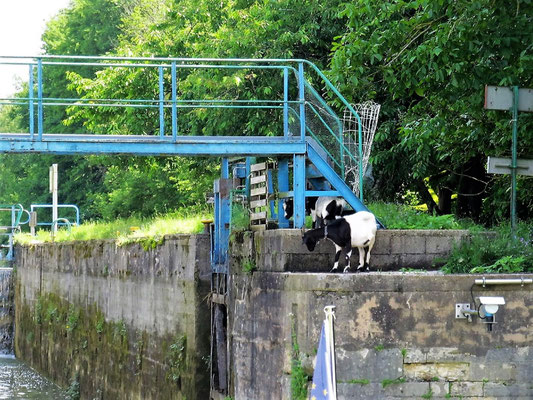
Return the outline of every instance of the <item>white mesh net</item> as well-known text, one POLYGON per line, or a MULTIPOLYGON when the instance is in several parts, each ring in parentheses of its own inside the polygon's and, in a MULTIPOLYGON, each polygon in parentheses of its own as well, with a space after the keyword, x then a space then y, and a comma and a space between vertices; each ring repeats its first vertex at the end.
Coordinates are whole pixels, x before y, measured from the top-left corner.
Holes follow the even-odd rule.
MULTIPOLYGON (((345 108, 343 118, 343 137, 344 145, 350 154, 344 154, 345 175, 345 179, 351 186, 354 193, 359 196, 360 195, 359 162, 358 156, 359 152, 359 147, 358 132, 359 126, 357 117, 347 108, 345 108)), ((366 172, 371 151, 373 141, 377 126, 378 118, 381 105, 372 101, 369 101, 357 104, 352 104, 353 109, 357 112, 361 120, 362 142, 362 175, 366 172)))

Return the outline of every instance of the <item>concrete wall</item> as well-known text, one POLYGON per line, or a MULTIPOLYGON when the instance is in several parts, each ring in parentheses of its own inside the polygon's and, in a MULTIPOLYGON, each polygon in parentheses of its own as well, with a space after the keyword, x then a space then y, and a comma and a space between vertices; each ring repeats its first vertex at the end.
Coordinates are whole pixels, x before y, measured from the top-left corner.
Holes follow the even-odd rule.
MULTIPOLYGON (((232 347, 234 399, 291 399, 290 385, 295 375, 295 360, 301 363, 306 374, 311 375, 326 305, 336 305, 336 331, 338 399, 417 399, 422 398, 533 399, 533 285, 519 286, 474 287, 473 295, 503 295, 507 303, 496 315, 496 323, 491 333, 478 317, 471 322, 455 319, 455 303, 472 303, 470 290, 477 275, 444 276, 438 272, 379 272, 344 274, 277 272, 291 269, 328 271, 332 263, 333 246, 325 244, 310 254, 302 245, 299 232, 287 231, 281 233, 263 232, 255 235, 245 234, 233 240, 232 289, 229 307, 232 347), (241 266, 248 260, 254 260, 256 271, 251 274, 244 273, 241 266)), ((453 242, 465 233, 440 233, 435 237, 426 232, 402 237, 400 232, 379 232, 376 246, 378 254, 398 254, 397 262, 405 268, 412 266, 423 267, 416 259, 429 261, 428 252, 449 251, 453 242), (402 249, 416 261, 409 261, 400 254, 402 249)), ((377 256, 372 265, 378 269, 381 262, 377 256)))
POLYGON ((12 272, 11 268, 4 267, 0 267, 0 354, 12 354, 13 346, 13 325, 14 313, 13 307, 12 272))
POLYGON ((507 303, 496 315, 497 323, 490 333, 478 317, 471 322, 455 319, 455 302, 471 302, 470 288, 476 276, 445 276, 434 273, 379 273, 343 274, 255 272, 251 275, 241 274, 233 276, 231 311, 233 317, 231 328, 235 399, 289 399, 294 358, 301 361, 307 373, 311 376, 325 305, 336 305, 335 335, 336 339, 338 399, 387 399, 448 398, 455 396, 480 399, 533 399, 533 288, 516 286, 474 287, 474 295, 502 295, 507 303), (299 355, 293 351, 297 344, 299 355))
POLYGON ((38 245, 16 248, 16 355, 63 386, 75 385, 76 381, 80 383, 82 398, 153 399, 173 398, 204 399, 208 396, 209 380, 208 367, 205 362, 209 354, 209 309, 205 299, 210 290, 209 241, 206 235, 190 236, 180 235, 166 238, 160 245, 148 241, 117 247, 113 241, 97 241, 38 245))
MULTIPOLYGON (((376 241, 371 253, 370 265, 372 270, 385 271, 389 270, 431 268, 434 261, 449 254, 455 243, 468 239, 469 235, 468 231, 460 230, 378 230, 376 237, 376 241)), ((261 265, 261 269, 270 271, 329 272, 334 262, 335 248, 330 240, 322 240, 311 255, 301 240, 302 232, 298 230, 287 229, 256 232, 254 244, 257 256, 257 264, 261 265)), ((359 260, 358 252, 356 248, 352 254, 351 263, 353 271, 357 267, 359 260)))
MULTIPOLYGON (((412 399, 416 398, 533 399, 533 287, 525 286, 474 287, 474 295, 503 295, 508 303, 497 313, 493 333, 476 317, 472 323, 454 318, 455 303, 472 303, 470 291, 475 275, 444 276, 436 272, 398 272, 399 268, 427 269, 435 256, 445 256, 455 242, 467 238, 466 232, 379 232, 371 263, 373 270, 397 270, 354 274, 327 274, 333 262, 333 246, 324 241, 312 254, 302 245, 299 230, 237 234, 232 236, 228 310, 232 396, 235 400, 290 399, 297 369, 311 377, 325 305, 336 305, 337 372, 339 399, 412 399), (254 273, 242 272, 254 265, 254 273)), ((208 399, 209 311, 205 299, 209 290, 209 245, 207 236, 172 236, 153 248, 149 243, 118 247, 112 242, 67 243, 17 248, 16 305, 16 355, 65 386, 80 382, 82 398, 159 399, 208 399)))

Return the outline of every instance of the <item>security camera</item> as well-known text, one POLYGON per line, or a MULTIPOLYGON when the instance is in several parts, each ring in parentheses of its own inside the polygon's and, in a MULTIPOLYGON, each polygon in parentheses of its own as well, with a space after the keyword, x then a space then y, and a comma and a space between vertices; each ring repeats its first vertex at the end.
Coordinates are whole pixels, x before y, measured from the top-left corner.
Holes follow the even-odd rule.
POLYGON ((500 305, 505 305, 505 299, 500 296, 480 296, 479 299, 481 306, 479 310, 481 317, 492 317, 498 310, 500 305))

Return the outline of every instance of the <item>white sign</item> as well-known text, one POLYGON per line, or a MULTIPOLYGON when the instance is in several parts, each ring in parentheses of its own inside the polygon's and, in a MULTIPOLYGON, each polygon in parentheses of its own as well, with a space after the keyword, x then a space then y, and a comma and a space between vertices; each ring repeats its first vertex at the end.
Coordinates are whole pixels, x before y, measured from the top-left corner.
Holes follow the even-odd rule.
MULTIPOLYGON (((487 173, 500 174, 511 174, 511 158, 506 158, 488 157, 487 168, 487 173)), ((517 174, 533 176, 533 160, 519 159, 517 161, 517 174)))
MULTIPOLYGON (((505 110, 509 111, 513 106, 513 90, 509 87, 489 86, 485 86, 485 104, 483 108, 491 110, 505 110)), ((533 112, 533 89, 519 88, 518 91, 519 95, 518 104, 518 111, 533 112)))

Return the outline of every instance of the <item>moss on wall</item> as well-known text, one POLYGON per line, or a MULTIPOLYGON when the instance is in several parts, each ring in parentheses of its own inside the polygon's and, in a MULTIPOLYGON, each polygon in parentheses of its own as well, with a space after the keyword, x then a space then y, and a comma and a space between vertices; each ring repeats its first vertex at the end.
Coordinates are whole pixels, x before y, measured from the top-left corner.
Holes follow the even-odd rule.
POLYGON ((198 389, 195 385, 195 372, 201 360, 201 355, 187 348, 186 334, 177 334, 173 336, 158 337, 145 331, 130 330, 125 321, 107 321, 101 311, 90 305, 83 308, 62 299, 54 293, 47 293, 39 296, 33 308, 26 304, 19 305, 17 316, 17 330, 25 334, 17 335, 16 352, 25 354, 25 358, 31 365, 52 378, 56 382, 67 388, 78 382, 81 398, 100 399, 108 398, 127 399, 135 398, 150 399, 189 399, 198 398, 198 389))

